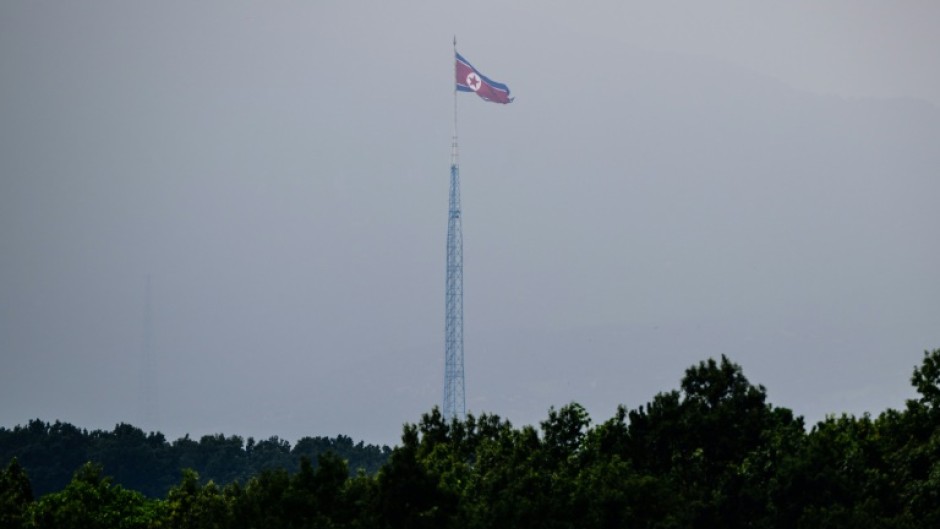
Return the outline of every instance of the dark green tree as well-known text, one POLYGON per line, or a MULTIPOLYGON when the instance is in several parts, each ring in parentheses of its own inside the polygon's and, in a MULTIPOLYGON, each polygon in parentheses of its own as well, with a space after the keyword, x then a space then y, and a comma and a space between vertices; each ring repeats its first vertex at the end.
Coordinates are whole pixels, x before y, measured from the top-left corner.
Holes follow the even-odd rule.
POLYGON ((401 445, 393 449, 389 462, 381 469, 377 477, 378 510, 380 516, 391 529, 406 528, 414 529, 447 527, 456 504, 456 498, 442 490, 438 486, 438 479, 429 472, 418 456, 420 440, 417 427, 413 425, 406 425, 403 430, 401 445))
POLYGON ((802 486, 806 494, 802 501, 803 513, 799 522, 800 527, 815 528, 889 527, 896 513, 892 507, 895 494, 890 478, 890 472, 882 455, 879 439, 882 435, 875 422, 867 415, 858 418, 848 415, 837 417, 831 416, 814 427, 801 454, 803 473, 802 486))
POLYGON ((264 470, 249 480, 245 488, 245 499, 246 503, 241 510, 248 527, 289 527, 290 523, 288 511, 291 491, 291 479, 289 473, 283 468, 264 470))
POLYGON ((678 527, 677 517, 684 507, 677 500, 677 496, 670 490, 668 482, 660 476, 640 473, 634 468, 630 458, 625 456, 629 439, 629 431, 625 422, 627 410, 620 405, 614 417, 587 432, 581 452, 582 468, 576 478, 573 509, 580 521, 577 526, 586 528, 645 527, 678 527))
POLYGON ((219 488, 211 481, 204 485, 200 484, 199 475, 191 469, 185 469, 182 474, 182 478, 179 484, 170 489, 165 506, 167 519, 169 527, 181 529, 222 529, 231 527, 233 521, 230 506, 225 496, 219 488))
POLYGON ((18 529, 24 526, 27 516, 27 511, 33 500, 32 488, 29 480, 16 458, 13 458, 5 470, 0 473, 0 527, 12 529, 18 529))
POLYGON ((912 377, 911 382, 920 395, 920 403, 934 410, 940 409, 940 348, 932 351, 925 351, 921 365, 915 368, 912 377))
MULTIPOLYGON (((694 527, 750 527, 767 524, 775 509, 770 491, 766 487, 781 461, 773 443, 781 436, 800 438, 803 421, 794 418, 789 410, 776 410, 766 402, 766 389, 750 384, 739 366, 722 356, 720 362, 710 359, 688 369, 681 383, 681 390, 660 394, 644 407, 630 412, 629 433, 625 455, 641 473, 664 477, 684 506, 682 524, 694 527)), ((786 495, 778 490, 777 496, 786 495)))
POLYGON ((940 348, 932 351, 925 351, 921 365, 914 368, 911 383, 921 397, 907 401, 907 408, 903 413, 888 411, 880 416, 878 422, 883 430, 891 433, 879 439, 883 443, 891 443, 883 448, 894 483, 900 483, 898 503, 902 512, 902 519, 911 521, 917 527, 940 527, 940 469, 940 348))
POLYGON ((313 477, 314 495, 321 514, 329 519, 339 518, 344 511, 344 488, 349 477, 349 473, 346 462, 336 454, 332 452, 326 452, 318 456, 318 465, 313 477))
POLYGON ((485 439, 480 443, 462 512, 470 528, 527 528, 550 527, 553 522, 552 489, 553 474, 543 470, 542 443, 536 431, 530 425, 519 429, 511 429, 508 425, 496 431, 496 435, 485 439))
POLYGON ((32 525, 38 529, 141 529, 150 527, 159 516, 159 508, 138 492, 127 490, 119 485, 112 485, 110 478, 103 477, 101 466, 89 463, 84 465, 76 471, 72 480, 62 491, 48 494, 42 497, 35 506, 32 515, 32 525))

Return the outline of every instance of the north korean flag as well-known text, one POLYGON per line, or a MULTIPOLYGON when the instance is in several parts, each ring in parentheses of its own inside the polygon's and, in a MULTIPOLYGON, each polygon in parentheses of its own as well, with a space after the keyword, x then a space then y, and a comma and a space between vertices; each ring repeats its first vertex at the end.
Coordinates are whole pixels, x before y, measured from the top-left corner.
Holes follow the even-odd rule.
POLYGON ((493 81, 482 74, 476 69, 465 59, 460 54, 455 51, 456 59, 456 88, 458 91, 471 92, 475 92, 478 96, 487 101, 498 103, 507 104, 514 100, 510 95, 510 90, 507 85, 493 81))

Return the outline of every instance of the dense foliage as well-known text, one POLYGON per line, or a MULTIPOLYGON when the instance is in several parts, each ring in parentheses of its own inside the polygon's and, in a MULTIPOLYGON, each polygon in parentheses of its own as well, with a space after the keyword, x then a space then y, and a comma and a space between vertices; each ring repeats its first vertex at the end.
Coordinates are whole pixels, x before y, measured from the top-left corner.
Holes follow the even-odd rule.
POLYGON ((725 358, 705 361, 687 370, 678 390, 658 394, 647 404, 631 411, 621 407, 613 417, 596 426, 578 403, 551 410, 539 427, 516 428, 496 415, 469 416, 463 421, 445 422, 437 409, 423 416, 418 424, 405 426, 401 441, 375 476, 360 471, 350 478, 347 462, 333 451, 319 453, 316 466, 304 456, 295 472, 282 467, 261 469, 247 480, 238 479, 221 486, 187 469, 162 499, 149 499, 102 476, 102 467, 85 463, 61 490, 35 498, 28 478, 16 458, 0 474, 0 527, 253 528, 602 528, 625 527, 652 528, 940 528, 940 350, 934 350, 914 371, 912 382, 921 397, 908 402, 904 411, 889 410, 876 417, 831 416, 807 431, 799 417, 767 403, 765 388, 750 384, 739 367, 725 358))
POLYGON ((355 443, 347 436, 302 438, 292 447, 287 441, 274 437, 259 442, 250 437, 245 442, 240 436, 208 435, 196 441, 186 436, 170 443, 159 433, 146 433, 130 424, 118 424, 113 431, 85 431, 67 423, 34 420, 24 427, 0 428, 0 461, 5 462, 15 458, 29 476, 33 492, 38 496, 63 489, 71 480, 74 472, 87 461, 97 462, 114 482, 152 498, 164 497, 173 485, 179 481, 181 468, 193 469, 206 480, 222 485, 237 481, 244 482, 265 469, 284 469, 292 473, 299 469, 302 456, 314 461, 320 453, 331 452, 348 461, 353 474, 360 468, 373 475, 387 460, 391 451, 389 447, 355 443))

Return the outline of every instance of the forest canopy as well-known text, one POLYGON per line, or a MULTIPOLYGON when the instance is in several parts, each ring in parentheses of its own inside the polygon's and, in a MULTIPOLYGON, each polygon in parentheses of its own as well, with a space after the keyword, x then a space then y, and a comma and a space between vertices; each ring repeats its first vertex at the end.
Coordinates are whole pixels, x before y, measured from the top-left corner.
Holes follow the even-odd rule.
POLYGON ((220 435, 168 443, 158 434, 146 434, 128 425, 118 425, 114 432, 83 432, 68 425, 31 422, 29 426, 0 431, 0 450, 17 453, 0 473, 0 527, 21 528, 275 527, 480 528, 732 527, 789 528, 940 528, 940 350, 933 350, 914 368, 911 380, 920 397, 909 400, 903 410, 887 410, 877 416, 830 416, 808 429, 790 410, 768 403, 765 387, 750 383, 739 366, 724 357, 704 361, 687 369, 678 389, 660 393, 636 409, 619 408, 613 417, 596 424, 577 402, 550 411, 540 425, 518 427, 491 413, 447 422, 436 408, 403 428, 401 443, 392 449, 355 444, 347 438, 302 440, 293 447, 275 437, 258 443, 220 435), (55 472, 31 474, 25 463, 39 452, 13 450, 15 443, 32 435, 57 440, 57 468, 73 467, 72 478, 53 490, 41 489, 55 472), (164 494, 153 494, 169 483, 163 473, 155 483, 132 483, 107 476, 130 476, 162 456, 165 474, 177 473, 164 494), (106 451, 104 446, 125 446, 125 450, 106 451))
POLYGON ((390 447, 356 443, 348 436, 326 437, 304 437, 293 445, 275 436, 264 440, 219 434, 202 436, 198 441, 186 436, 169 443, 161 433, 147 433, 127 423, 117 424, 113 431, 86 431, 64 422, 47 423, 37 419, 11 429, 0 428, 0 461, 7 462, 15 457, 29 475, 33 491, 38 496, 64 488, 72 478, 74 472, 86 462, 95 462, 116 483, 154 498, 165 496, 173 485, 179 481, 182 469, 191 469, 198 473, 204 482, 212 481, 221 486, 238 481, 244 483, 263 470, 284 469, 291 473, 298 471, 303 456, 315 462, 320 454, 332 452, 348 462, 352 475, 361 468, 368 474, 375 474, 391 453, 390 447))

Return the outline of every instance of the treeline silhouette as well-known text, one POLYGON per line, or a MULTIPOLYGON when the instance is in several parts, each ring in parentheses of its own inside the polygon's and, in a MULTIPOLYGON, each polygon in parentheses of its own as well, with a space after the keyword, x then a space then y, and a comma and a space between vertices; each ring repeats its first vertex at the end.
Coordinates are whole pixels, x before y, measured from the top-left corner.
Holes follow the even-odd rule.
POLYGON ((632 410, 620 407, 614 417, 596 425, 578 403, 551 410, 538 427, 516 427, 495 415, 468 416, 465 420, 446 422, 436 409, 404 427, 401 442, 374 476, 362 471, 351 476, 345 458, 330 450, 318 454, 316 466, 304 456, 295 472, 283 467, 263 469, 248 479, 237 479, 225 485, 203 479, 194 470, 185 470, 164 497, 150 499, 105 477, 101 465, 84 463, 62 489, 37 498, 19 460, 14 459, 0 475, 0 527, 9 528, 390 528, 853 528, 940 528, 940 350, 928 351, 910 379, 920 397, 908 401, 904 410, 887 410, 876 417, 832 416, 808 429, 790 410, 768 404, 764 386, 750 384, 739 367, 725 358, 704 361, 687 369, 679 389, 656 395, 649 403, 632 410))
POLYGON ((118 424, 113 431, 86 431, 64 422, 48 423, 34 419, 26 425, 8 429, 0 427, 0 461, 7 462, 15 457, 29 476, 33 492, 37 497, 61 489, 68 484, 76 470, 86 462, 96 462, 115 483, 153 498, 164 497, 173 485, 179 482, 181 469, 195 470, 204 480, 223 485, 237 481, 244 483, 264 470, 282 468, 293 474, 299 469, 302 456, 316 462, 318 455, 329 451, 346 460, 353 473, 360 468, 373 475, 388 459, 392 449, 386 446, 367 445, 342 435, 335 437, 303 437, 292 447, 289 442, 275 437, 259 441, 220 434, 203 436, 197 441, 186 436, 170 443, 161 433, 144 433, 141 429, 128 424, 118 424))

